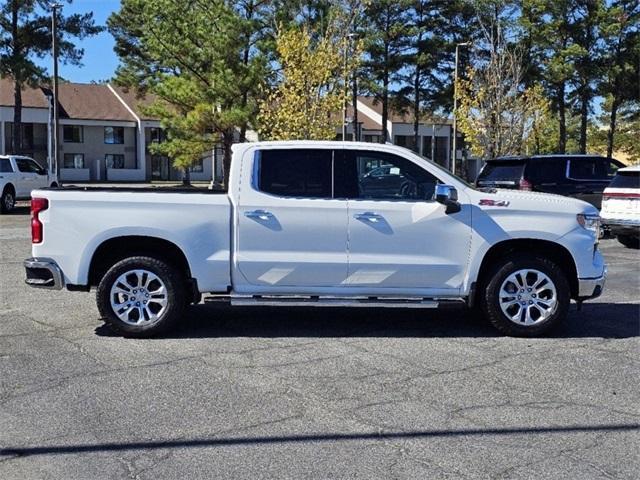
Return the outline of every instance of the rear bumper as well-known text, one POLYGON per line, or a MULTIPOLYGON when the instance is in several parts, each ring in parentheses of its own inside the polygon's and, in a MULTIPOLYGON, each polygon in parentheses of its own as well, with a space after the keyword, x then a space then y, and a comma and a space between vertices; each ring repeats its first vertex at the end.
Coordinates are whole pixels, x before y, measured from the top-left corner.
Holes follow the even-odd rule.
POLYGON ((618 235, 625 235, 640 236, 640 220, 636 219, 625 219, 603 218, 602 221, 604 226, 608 227, 613 234, 618 235))
POLYGON ((26 276, 25 283, 36 288, 59 290, 64 287, 64 278, 61 270, 53 259, 46 258, 29 258, 24 261, 24 265, 26 272, 26 276))
POLYGON ((607 274, 607 269, 605 265, 603 273, 600 277, 592 278, 578 279, 579 289, 578 295, 578 299, 582 301, 591 299, 599 297, 603 292, 607 274))

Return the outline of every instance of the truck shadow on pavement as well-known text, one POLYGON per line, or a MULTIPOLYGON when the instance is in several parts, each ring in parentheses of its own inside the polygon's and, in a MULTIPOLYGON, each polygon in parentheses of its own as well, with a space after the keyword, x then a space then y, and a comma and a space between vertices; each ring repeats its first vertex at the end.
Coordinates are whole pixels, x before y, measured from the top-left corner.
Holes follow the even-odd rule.
MULTIPOLYGON (((307 337, 322 338, 345 337, 427 337, 500 337, 501 335, 479 315, 467 309, 433 310, 401 309, 273 307, 233 307, 217 304, 200 304, 188 308, 180 325, 161 338, 280 337, 307 337)), ((546 338, 626 338, 640 336, 640 304, 602 303, 588 303, 579 312, 573 303, 567 321, 548 334, 546 338)), ((107 326, 96 327, 96 335, 111 336, 115 335, 107 326)))

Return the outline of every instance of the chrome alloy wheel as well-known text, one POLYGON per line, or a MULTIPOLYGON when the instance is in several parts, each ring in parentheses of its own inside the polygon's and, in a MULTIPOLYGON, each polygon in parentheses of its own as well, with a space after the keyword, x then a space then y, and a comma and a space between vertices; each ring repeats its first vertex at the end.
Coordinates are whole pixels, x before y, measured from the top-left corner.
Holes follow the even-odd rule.
POLYGON ((155 323, 168 307, 168 296, 165 284, 157 275, 150 271, 142 269, 134 269, 126 272, 119 276, 112 286, 110 292, 111 307, 120 320, 130 325, 139 326, 155 323))
POLYGON ((558 307, 558 297, 555 285, 547 275, 535 269, 521 269, 508 276, 501 285, 499 295, 499 303, 503 313, 513 322, 519 325, 529 326, 541 323, 552 315, 558 307))

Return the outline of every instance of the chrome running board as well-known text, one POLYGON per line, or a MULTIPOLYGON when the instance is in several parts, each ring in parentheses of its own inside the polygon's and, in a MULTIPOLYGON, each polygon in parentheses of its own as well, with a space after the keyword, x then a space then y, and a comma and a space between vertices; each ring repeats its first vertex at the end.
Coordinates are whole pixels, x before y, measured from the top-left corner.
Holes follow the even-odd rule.
POLYGON ((436 308, 446 305, 465 305, 464 299, 459 298, 433 299, 418 297, 387 297, 383 296, 377 297, 373 296, 365 297, 339 297, 304 295, 235 295, 217 295, 205 297, 204 301, 208 303, 229 303, 233 306, 274 306, 281 307, 290 306, 313 307, 361 307, 370 308, 374 307, 381 308, 436 308))

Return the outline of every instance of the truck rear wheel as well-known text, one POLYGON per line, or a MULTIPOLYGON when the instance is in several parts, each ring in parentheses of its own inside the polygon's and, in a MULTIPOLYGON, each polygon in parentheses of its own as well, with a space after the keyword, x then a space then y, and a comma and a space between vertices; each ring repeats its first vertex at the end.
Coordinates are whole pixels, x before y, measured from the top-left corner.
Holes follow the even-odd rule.
POLYGON ((529 337, 541 335, 547 332, 566 318, 570 302, 570 288, 565 274, 560 267, 548 259, 532 255, 518 255, 499 262, 487 277, 481 300, 482 309, 486 317, 498 330, 507 335, 529 337))
POLYGON ((97 291, 97 306, 103 320, 116 332, 126 336, 143 338, 155 336, 167 331, 175 325, 182 315, 185 305, 185 283, 178 269, 162 260, 144 256, 128 257, 118 262, 109 269, 100 282, 97 291))

